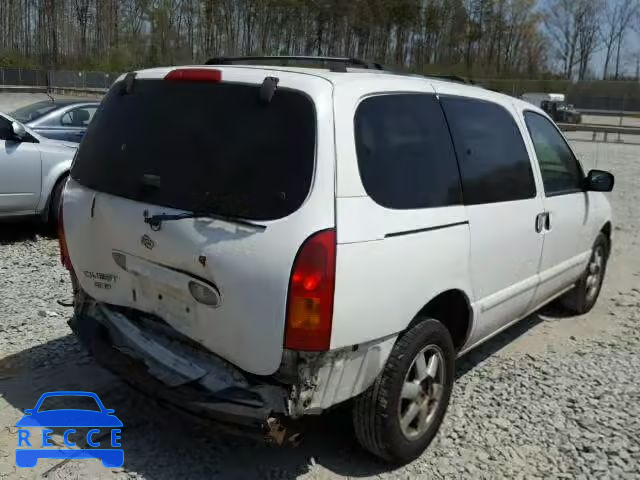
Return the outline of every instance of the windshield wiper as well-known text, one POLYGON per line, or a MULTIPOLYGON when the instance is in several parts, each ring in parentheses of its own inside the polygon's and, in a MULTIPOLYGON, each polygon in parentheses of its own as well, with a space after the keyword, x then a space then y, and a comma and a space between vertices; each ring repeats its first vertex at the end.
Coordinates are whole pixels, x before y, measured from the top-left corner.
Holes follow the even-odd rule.
POLYGON ((262 231, 266 230, 266 226, 235 217, 208 212, 191 212, 179 214, 160 214, 149 216, 149 212, 145 210, 144 215, 144 223, 149 224, 151 229, 158 232, 161 228, 164 221, 169 221, 193 218, 209 218, 228 222, 262 231))

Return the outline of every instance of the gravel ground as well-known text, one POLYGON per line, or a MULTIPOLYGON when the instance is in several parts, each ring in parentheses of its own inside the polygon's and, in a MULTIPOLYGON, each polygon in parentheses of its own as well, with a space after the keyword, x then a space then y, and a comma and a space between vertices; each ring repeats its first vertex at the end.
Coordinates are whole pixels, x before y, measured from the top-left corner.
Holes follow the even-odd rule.
POLYGON ((30 224, 0 224, 0 478, 167 478, 284 479, 371 478, 405 479, 412 478, 541 478, 640 478, 640 240, 640 147, 575 141, 574 145, 586 168, 606 168, 616 173, 617 185, 611 196, 616 218, 615 244, 607 279, 599 303, 589 315, 568 318, 550 307, 526 319, 459 361, 458 378, 447 417, 433 444, 421 458, 406 467, 392 469, 363 452, 356 444, 346 408, 311 421, 303 444, 297 448, 269 448, 249 440, 222 435, 212 426, 193 423, 145 399, 96 366, 72 337, 66 323, 70 310, 57 304, 57 300, 69 300, 70 285, 66 274, 59 264, 57 242, 40 227, 30 224), (32 407, 42 391, 76 389, 95 391, 109 408, 114 408, 125 426, 122 433, 125 463, 122 469, 104 469, 97 460, 70 462, 42 460, 35 469, 16 469, 13 456, 17 440, 15 423, 24 408, 32 407))

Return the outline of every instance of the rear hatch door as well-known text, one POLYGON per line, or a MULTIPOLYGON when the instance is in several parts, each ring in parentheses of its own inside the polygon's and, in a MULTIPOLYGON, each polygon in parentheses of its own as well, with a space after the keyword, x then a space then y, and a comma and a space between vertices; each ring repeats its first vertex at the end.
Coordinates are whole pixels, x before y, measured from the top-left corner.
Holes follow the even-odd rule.
POLYGON ((82 288, 99 301, 155 314, 183 334, 246 371, 267 376, 277 370, 282 358, 288 280, 296 253, 306 238, 316 231, 334 227, 334 150, 331 82, 309 74, 227 66, 216 70, 223 79, 212 81, 208 74, 188 80, 166 80, 171 68, 139 72, 133 81, 122 79, 113 86, 95 116, 80 147, 64 197, 64 225, 71 261, 82 288), (270 103, 260 101, 260 89, 265 77, 278 77, 278 88, 270 103))

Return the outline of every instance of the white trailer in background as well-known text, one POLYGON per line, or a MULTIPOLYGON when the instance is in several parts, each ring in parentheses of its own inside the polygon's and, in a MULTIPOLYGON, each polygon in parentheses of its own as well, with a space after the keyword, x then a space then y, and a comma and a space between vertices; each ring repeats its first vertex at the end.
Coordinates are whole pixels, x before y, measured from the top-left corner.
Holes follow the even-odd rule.
POLYGON ((521 97, 521 99, 530 103, 538 107, 541 107, 542 102, 546 100, 547 101, 560 102, 565 102, 565 94, 549 93, 524 93, 521 97))
POLYGON ((555 93, 524 93, 521 97, 522 100, 532 104, 548 113, 555 122, 564 123, 581 123, 582 119, 580 112, 576 110, 573 106, 566 103, 565 94, 555 93))

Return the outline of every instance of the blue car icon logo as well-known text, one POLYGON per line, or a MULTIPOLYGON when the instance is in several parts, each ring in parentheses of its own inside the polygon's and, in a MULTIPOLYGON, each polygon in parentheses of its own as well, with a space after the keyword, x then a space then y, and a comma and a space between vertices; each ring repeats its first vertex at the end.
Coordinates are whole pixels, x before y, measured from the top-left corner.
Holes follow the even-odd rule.
POLYGON ((33 409, 25 409, 25 415, 17 422, 18 432, 18 447, 15 454, 17 467, 34 468, 39 458, 62 459, 75 459, 96 458, 101 460, 103 466, 110 468, 120 467, 124 462, 124 453, 119 442, 122 423, 114 414, 114 410, 105 408, 98 396, 93 392, 72 391, 44 392, 33 409), (86 443, 92 448, 78 449, 66 448, 68 449, 55 448, 51 442, 52 427, 64 427, 63 442, 68 447, 76 446, 74 439, 81 439, 85 436, 77 431, 76 428, 91 428, 86 432, 86 443), (58 404, 82 404, 83 408, 47 408, 52 402, 58 404), (109 442, 110 448, 101 448, 102 443, 107 443, 103 430, 110 429, 109 442), (28 428, 42 428, 41 440, 28 428), (68 397, 62 399, 54 397, 68 397), (91 408, 86 408, 87 403, 91 408))

